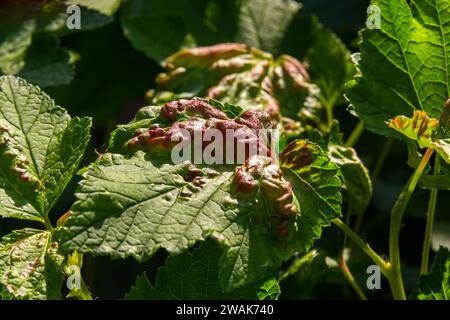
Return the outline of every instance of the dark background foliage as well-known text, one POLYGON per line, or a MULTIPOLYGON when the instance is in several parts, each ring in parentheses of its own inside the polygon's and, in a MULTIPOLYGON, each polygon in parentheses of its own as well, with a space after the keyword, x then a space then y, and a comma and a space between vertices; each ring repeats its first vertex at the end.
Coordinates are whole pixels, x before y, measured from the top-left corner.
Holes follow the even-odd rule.
MULTIPOLYGON (((60 39, 62 47, 77 52, 81 58, 75 63, 76 71, 73 79, 68 85, 44 88, 59 104, 67 108, 72 115, 88 115, 94 118, 93 139, 84 160, 85 165, 95 159, 96 150, 103 150, 109 133, 118 124, 125 123, 131 119, 138 108, 145 104, 144 93, 154 87, 154 78, 162 69, 157 61, 150 59, 133 47, 124 35, 119 18, 124 8, 120 8, 113 22, 92 30, 64 35, 60 39)), ((280 51, 303 59, 312 36, 310 28, 310 15, 316 15, 322 24, 334 31, 344 42, 351 51, 356 52, 358 32, 364 25, 368 0, 303 0, 304 9, 291 21, 292 27, 283 40, 280 51)), ((395 141, 379 176, 374 185, 374 194, 362 225, 361 234, 377 252, 386 253, 388 248, 389 211, 412 170, 406 166, 407 155, 406 144, 395 141)), ((161 251, 151 259, 140 264, 131 259, 113 261, 105 257, 85 257, 84 276, 95 297, 103 298, 121 298, 140 273, 146 270, 149 278, 153 280, 159 266, 163 265, 167 254, 161 251)), ((315 298, 336 299, 352 299, 357 297, 344 280, 338 269, 331 270, 327 268, 323 259, 319 259, 312 265, 281 284, 282 292, 281 299, 315 298)), ((406 287, 409 291, 415 284, 418 277, 428 191, 418 190, 414 195, 404 221, 405 226, 401 234, 401 250, 406 287)), ((373 170, 378 156, 386 142, 384 138, 365 131, 355 147, 369 170, 373 170)), ((209 44, 233 40, 233 10, 220 2, 219 13, 223 10, 230 21, 222 21, 218 23, 220 35, 199 37, 198 44, 209 44)), ((337 252, 341 236, 335 228, 327 228, 317 246, 332 256, 337 252)), ((364 285, 366 277, 366 266, 371 263, 353 246, 350 266, 358 281, 364 285)), ((53 222, 73 204, 77 181, 73 181, 50 216, 53 222)), ((346 104, 335 107, 337 117, 347 138, 358 121, 346 111, 346 104)), ((439 195, 436 223, 441 228, 450 219, 442 213, 448 202, 442 191, 439 195)), ((15 220, 1 219, 0 224, 0 235, 6 234, 11 230, 23 225, 15 220)), ((390 298, 386 283, 382 283, 383 290, 369 292, 369 297, 380 298, 390 298)), ((173 22, 174 34, 185 32, 186 24, 173 22)), ((196 6, 192 5, 192 19, 199 19, 203 12, 195 12, 196 6)), ((202 33, 201 26, 194 24, 198 29, 194 32, 202 33)), ((163 31, 156 29, 156 33, 163 31)))

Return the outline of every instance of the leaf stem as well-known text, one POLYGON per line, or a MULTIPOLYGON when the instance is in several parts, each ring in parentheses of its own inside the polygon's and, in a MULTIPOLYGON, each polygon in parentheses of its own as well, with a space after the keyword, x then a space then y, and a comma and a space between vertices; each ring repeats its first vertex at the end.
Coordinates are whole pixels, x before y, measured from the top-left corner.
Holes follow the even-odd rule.
POLYGON ((361 300, 368 300, 367 297, 358 284, 355 280, 344 259, 339 259, 339 266, 344 276, 355 291, 361 300))
MULTIPOLYGON (((394 140, 395 139, 389 138, 388 138, 383 146, 383 147, 378 157, 373 171, 371 175, 371 181, 372 185, 374 185, 389 153, 392 147, 394 140)), ((361 229, 362 225, 365 213, 366 212, 361 212, 357 217, 355 223, 354 230, 357 234, 361 229)))
POLYGON ((345 143, 344 146, 346 147, 350 147, 354 146, 363 132, 364 130, 364 124, 362 120, 360 120, 345 143))
POLYGON ((43 225, 44 223, 44 226, 48 229, 46 230, 52 231, 53 229, 53 227, 49 219, 48 213, 46 216, 45 214, 43 225))
MULTIPOLYGON (((438 188, 433 188, 431 191, 429 200, 428 209, 426 216, 426 223, 424 240, 422 253, 421 268, 421 275, 424 275, 428 273, 429 257, 431 241, 435 214, 438 191, 438 188)), ((435 157, 434 169, 433 174, 437 176, 440 172, 440 164, 439 160, 440 158, 437 154, 435 157)))
POLYGON ((410 199, 421 176, 430 158, 433 153, 433 149, 427 148, 426 152, 411 178, 399 196, 391 212, 391 216, 389 240, 389 252, 391 267, 388 278, 394 299, 399 300, 404 300, 406 299, 401 272, 399 241, 399 237, 402 224, 402 220, 410 199))
POLYGON ((380 269, 383 274, 387 275, 390 269, 390 264, 387 262, 380 256, 363 240, 349 227, 343 222, 338 218, 332 221, 335 225, 348 235, 360 248, 364 252, 369 256, 372 260, 380 269))

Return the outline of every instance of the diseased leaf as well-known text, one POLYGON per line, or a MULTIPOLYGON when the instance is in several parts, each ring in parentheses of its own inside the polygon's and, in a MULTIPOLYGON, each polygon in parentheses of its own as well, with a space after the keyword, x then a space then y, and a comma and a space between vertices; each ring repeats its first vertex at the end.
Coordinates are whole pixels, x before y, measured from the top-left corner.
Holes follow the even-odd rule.
POLYGON ((412 297, 419 300, 450 300, 450 254, 448 248, 441 247, 437 253, 433 263, 433 266, 430 274, 421 277, 419 283, 418 288, 414 290, 412 297))
POLYGON ((60 291, 64 277, 61 268, 64 257, 57 252, 57 243, 53 242, 50 232, 46 231, 30 229, 21 229, 3 237, 0 242, 0 290, 2 290, 16 299, 60 299, 61 295, 60 291))
POLYGON ((380 29, 365 29, 362 33, 360 70, 362 74, 349 83, 347 96, 351 103, 351 111, 363 120, 366 127, 376 133, 392 137, 399 137, 394 132, 385 127, 384 122, 399 115, 412 116, 414 110, 424 111, 432 118, 438 118, 446 101, 450 95, 450 3, 446 0, 427 1, 423 0, 406 1, 402 0, 374 0, 370 3, 379 7, 381 16, 380 29))
MULTIPOLYGON (((177 136, 180 128, 207 131, 212 128, 234 128, 236 134, 251 128, 264 128, 268 114, 248 110, 235 119, 229 119, 225 113, 199 99, 175 101, 165 104, 158 115, 154 106, 148 113, 149 122, 144 122, 147 109, 143 109, 136 118, 134 125, 146 125, 136 130, 135 135, 128 136, 128 143, 117 149, 127 156, 116 154, 104 154, 83 174, 84 178, 77 192, 77 200, 71 210, 72 214, 66 222, 61 233, 61 243, 66 248, 96 255, 109 255, 115 258, 135 257, 140 260, 148 258, 161 247, 171 253, 178 253, 211 235, 227 248, 221 260, 219 274, 223 291, 228 292, 265 277, 293 254, 308 249, 319 236, 322 226, 328 225, 330 220, 340 214, 340 181, 337 177, 338 168, 330 162, 326 155, 317 148, 307 149, 314 165, 307 165, 303 171, 311 173, 313 180, 300 174, 302 187, 301 201, 297 202, 293 195, 289 181, 285 180, 279 167, 270 156, 257 155, 248 157, 242 165, 236 163, 225 165, 209 164, 194 165, 189 162, 175 164, 169 159, 173 147, 169 142, 172 136, 177 136), (314 202, 320 203, 322 207, 318 215, 314 202), (327 183, 321 188, 320 182, 327 183)), ((131 129, 126 127, 119 141, 123 141, 131 129)), ((224 154, 228 156, 231 149, 225 148, 224 154)))
POLYGON ((320 109, 319 90, 317 86, 311 83, 307 70, 298 60, 290 56, 283 55, 274 60, 272 55, 244 45, 235 43, 227 43, 212 46, 181 50, 165 60, 163 64, 167 70, 156 78, 156 90, 149 92, 147 96, 151 104, 160 104, 174 99, 187 98, 198 96, 240 106, 246 110, 250 109, 265 110, 277 120, 280 112, 285 116, 306 120, 318 121, 320 109))
MULTIPOLYGON (((443 127, 439 126, 439 121, 437 119, 429 118, 426 112, 420 111, 414 111, 413 119, 403 116, 397 116, 388 123, 389 127, 394 129, 411 139, 418 142, 419 147, 423 148, 427 147, 437 151, 440 156, 448 163, 450 163, 450 138, 447 138, 447 129, 443 127)), ((441 115, 441 120, 446 115, 444 111, 441 115)))
POLYGON ((239 16, 238 29, 236 40, 259 49, 270 52, 275 54, 279 53, 279 47, 285 33, 294 17, 302 7, 296 1, 288 0, 244 0, 240 8, 239 16))
POLYGON ((428 117, 427 113, 422 111, 414 111, 413 118, 409 118, 404 116, 398 116, 393 119, 389 121, 389 127, 403 134, 409 138, 418 142, 420 148, 424 148, 429 146, 432 142, 432 137, 437 128, 439 124, 438 120, 428 117))
POLYGON ((135 285, 125 297, 129 300, 145 300, 160 299, 183 300, 210 300, 233 299, 251 299, 255 300, 276 299, 280 293, 280 289, 276 280, 272 279, 257 281, 246 286, 230 292, 224 293, 218 285, 219 281, 219 273, 221 258, 225 250, 221 245, 211 239, 207 239, 199 248, 194 250, 192 254, 187 251, 177 255, 171 255, 166 261, 165 266, 159 269, 155 285, 152 285, 147 278, 145 273, 137 277, 135 285))
POLYGON ((22 79, 11 76, 2 76, 0 80, 0 183, 1 187, 0 194, 0 216, 11 217, 41 221, 48 213, 72 177, 81 160, 90 137, 89 132, 91 121, 87 118, 81 119, 77 118, 71 119, 65 110, 55 105, 53 101, 37 87, 31 85, 22 79))
POLYGON ((341 206, 342 199, 339 191, 342 187, 342 183, 338 176, 339 167, 332 162, 319 146, 304 140, 296 140, 288 145, 281 155, 280 162, 283 172, 287 180, 291 182, 294 194, 297 198, 300 204, 301 218, 299 226, 301 235, 307 239, 314 239, 320 237, 322 226, 329 226, 332 220, 341 216, 341 206))

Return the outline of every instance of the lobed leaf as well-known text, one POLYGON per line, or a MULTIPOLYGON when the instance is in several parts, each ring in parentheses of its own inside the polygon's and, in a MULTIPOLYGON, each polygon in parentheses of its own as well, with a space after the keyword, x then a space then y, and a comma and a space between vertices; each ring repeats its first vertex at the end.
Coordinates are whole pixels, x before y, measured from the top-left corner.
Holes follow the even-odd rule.
POLYGON ((194 249, 193 253, 186 252, 176 255, 172 255, 165 261, 165 266, 159 269, 155 284, 151 284, 145 273, 139 276, 136 280, 136 284, 124 298, 131 300, 167 299, 178 300, 210 300, 233 299, 258 299, 262 300, 269 299, 276 299, 280 293, 280 289, 276 280, 272 279, 257 281, 239 289, 227 293, 222 291, 218 284, 221 258, 225 250, 221 245, 211 239, 207 239, 199 248, 194 249))
POLYGON ((11 76, 2 76, 0 80, 0 137, 1 141, 0 150, 0 206, 1 210, 0 215, 4 217, 12 217, 42 221, 54 204, 75 172, 82 158, 90 137, 89 132, 91 120, 87 118, 81 119, 77 118, 71 119, 65 110, 55 105, 53 101, 37 87, 29 84, 22 79, 11 76))
POLYGON ((412 297, 419 300, 450 300, 450 254, 448 248, 440 247, 434 260, 432 269, 430 274, 421 277, 417 289, 414 290, 412 297))
POLYGON ((9 295, 17 299, 61 299, 60 289, 64 278, 61 269, 62 264, 64 257, 59 254, 57 243, 52 241, 51 232, 32 229, 21 229, 3 237, 0 242, 0 290, 4 291, 3 295, 9 295))
POLYGON ((387 136, 396 137, 395 133, 384 126, 384 122, 399 115, 411 116, 415 110, 424 111, 432 118, 438 118, 442 111, 442 107, 450 95, 450 12, 449 8, 450 4, 447 0, 438 0, 434 1, 420 0, 407 1, 401 0, 373 0, 371 4, 380 7, 380 28, 365 29, 362 33, 360 70, 362 74, 348 84, 347 98, 351 101, 350 110, 364 121, 366 127, 373 132, 387 136))

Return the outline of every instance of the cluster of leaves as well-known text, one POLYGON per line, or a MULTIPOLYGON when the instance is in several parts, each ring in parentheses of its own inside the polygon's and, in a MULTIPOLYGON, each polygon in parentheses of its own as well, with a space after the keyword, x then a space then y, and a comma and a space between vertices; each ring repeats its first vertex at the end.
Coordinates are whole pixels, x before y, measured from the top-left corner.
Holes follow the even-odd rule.
MULTIPOLYGON (((140 262, 149 259, 162 248, 170 254, 153 284, 143 273, 125 297, 129 299, 276 299, 280 295, 281 263, 307 252, 322 235, 322 230, 343 214, 362 214, 370 203, 372 186, 368 171, 353 148, 344 145, 338 122, 333 119, 333 108, 343 103, 344 85, 357 73, 345 88, 351 112, 363 120, 368 129, 385 136, 408 138, 412 156, 409 163, 417 168, 421 155, 418 148, 434 149, 446 162, 450 161, 448 136, 450 83, 449 72, 449 2, 438 0, 432 4, 424 0, 372 0, 381 10, 381 29, 362 31, 361 58, 355 67, 346 46, 314 18, 298 15, 302 6, 293 0, 161 1, 127 0, 70 0, 43 2, 7 21, 0 31, 0 73, 18 75, 0 77, 0 217, 40 222, 46 229, 27 228, 14 231, 0 240, 0 298, 5 299, 60 299, 62 282, 71 265, 82 266, 82 253, 121 259, 131 256, 140 262), (76 172, 90 138, 91 119, 72 117, 38 88, 67 84, 72 81, 77 54, 61 46, 60 38, 78 32, 66 30, 67 8, 71 3, 82 6, 83 30, 106 26, 118 15, 124 35, 134 47, 166 69, 156 79, 156 88, 146 93, 150 106, 142 107, 131 122, 119 126, 112 132, 105 151, 91 164, 79 172, 82 177, 76 193, 76 201, 54 228, 50 223, 49 213, 76 172), (280 157, 270 153, 264 156, 248 156, 243 163, 213 164, 172 163, 171 155, 175 145, 171 141, 181 128, 193 131, 232 128, 238 141, 242 132, 275 128, 281 131, 280 157), (291 47, 292 36, 304 30, 299 46, 291 47)), ((449 294, 449 250, 441 249, 436 257, 432 274, 422 278, 412 297, 420 299, 446 299, 449 294)), ((311 270, 323 269, 327 259, 322 251, 318 260, 310 252, 290 266, 312 282, 320 281, 321 273, 311 276, 311 270)), ((437 174, 422 176, 421 187, 450 189, 449 171, 446 163, 437 174)), ((87 292, 71 291, 68 297, 80 297, 87 292)), ((327 270, 324 275, 336 276, 327 270)))

